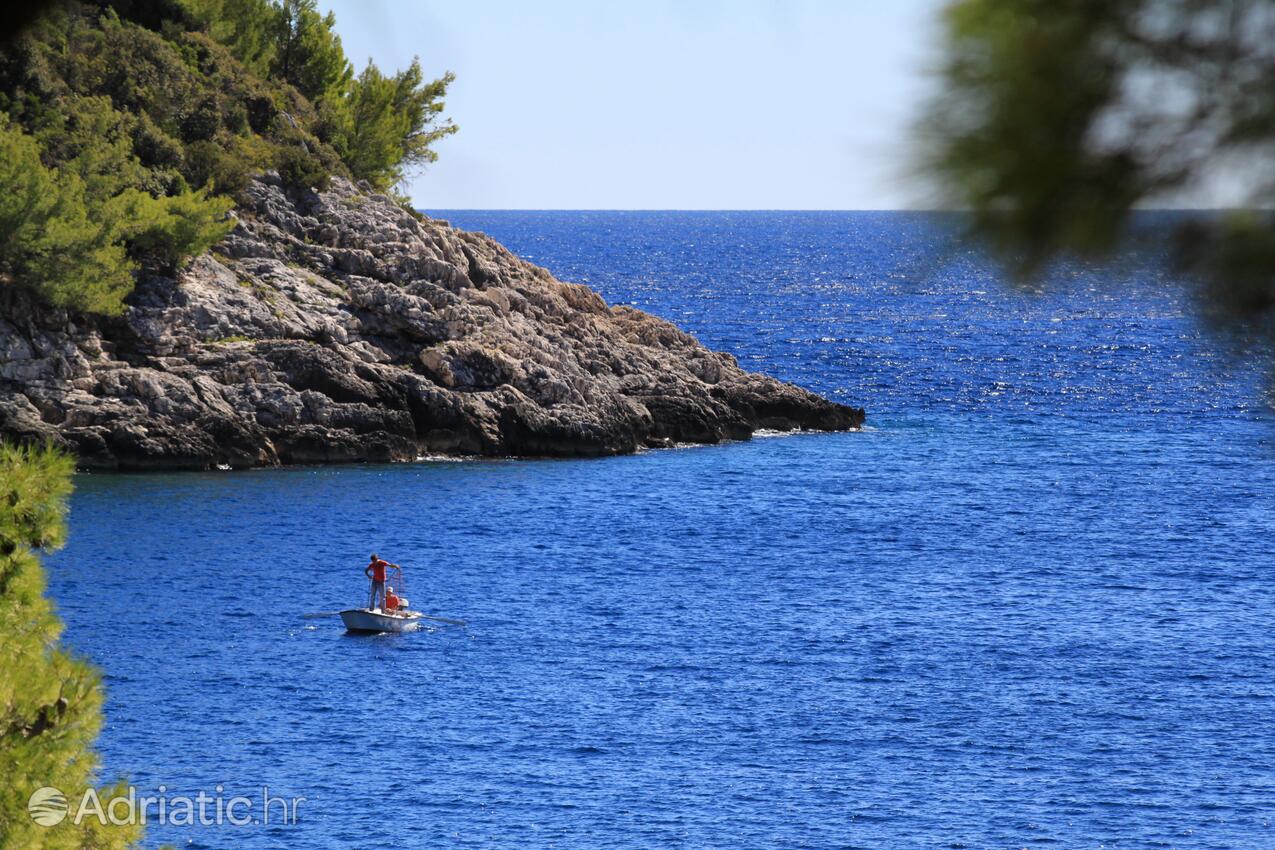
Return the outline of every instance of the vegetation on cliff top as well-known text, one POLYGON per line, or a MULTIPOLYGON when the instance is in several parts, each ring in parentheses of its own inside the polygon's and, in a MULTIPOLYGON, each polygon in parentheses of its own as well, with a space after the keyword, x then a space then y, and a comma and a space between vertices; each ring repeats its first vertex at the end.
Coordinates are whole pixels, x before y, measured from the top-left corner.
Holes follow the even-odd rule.
POLYGON ((331 15, 321 16, 313 0, 75 0, 58 6, 0 52, 0 285, 26 285, 55 305, 108 314, 120 312, 140 267, 170 270, 215 243, 234 225, 226 218, 234 197, 254 174, 273 169, 293 188, 322 187, 333 173, 360 179, 388 191, 413 169, 437 158, 432 144, 457 129, 442 113, 450 75, 427 82, 418 62, 389 76, 370 63, 358 76, 345 55, 331 15))

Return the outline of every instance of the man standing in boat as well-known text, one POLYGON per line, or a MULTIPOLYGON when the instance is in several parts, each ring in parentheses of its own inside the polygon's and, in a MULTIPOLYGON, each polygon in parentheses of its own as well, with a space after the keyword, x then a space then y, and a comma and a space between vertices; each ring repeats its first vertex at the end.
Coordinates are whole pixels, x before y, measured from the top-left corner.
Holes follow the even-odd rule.
POLYGON ((365 569, 365 574, 371 579, 371 593, 369 607, 373 609, 385 607, 386 571, 390 564, 380 558, 375 552, 370 555, 370 563, 365 569))

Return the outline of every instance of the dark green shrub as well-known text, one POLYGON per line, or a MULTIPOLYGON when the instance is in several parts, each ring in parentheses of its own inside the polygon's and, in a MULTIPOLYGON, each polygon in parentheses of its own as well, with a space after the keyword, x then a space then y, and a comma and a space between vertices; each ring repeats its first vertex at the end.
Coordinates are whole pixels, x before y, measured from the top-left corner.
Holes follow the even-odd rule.
POLYGON ((223 125, 221 111, 217 98, 212 94, 202 97, 195 108, 181 120, 181 130, 182 140, 187 143, 208 141, 214 138, 223 125))
POLYGON ((189 144, 186 149, 186 165, 185 172, 189 177, 191 184, 202 187, 212 184, 213 194, 235 196, 247 186, 251 178, 251 162, 238 150, 227 150, 215 142, 206 141, 189 144))
POLYGON ((245 103, 238 101, 233 101, 224 105, 223 114, 224 128, 231 134, 238 135, 249 130, 248 113, 245 103))
POLYGON ((327 188, 330 181, 331 173, 317 156, 308 152, 298 145, 280 145, 277 150, 274 165, 286 187, 293 190, 314 189, 321 191, 327 188))
POLYGON ((245 104, 249 125, 255 133, 264 133, 273 125, 278 115, 278 109, 272 96, 265 93, 256 93, 249 96, 245 104))
POLYGON ((179 169, 183 162, 183 149, 180 142, 163 131, 145 113, 139 116, 133 132, 133 152, 144 167, 155 169, 179 169))

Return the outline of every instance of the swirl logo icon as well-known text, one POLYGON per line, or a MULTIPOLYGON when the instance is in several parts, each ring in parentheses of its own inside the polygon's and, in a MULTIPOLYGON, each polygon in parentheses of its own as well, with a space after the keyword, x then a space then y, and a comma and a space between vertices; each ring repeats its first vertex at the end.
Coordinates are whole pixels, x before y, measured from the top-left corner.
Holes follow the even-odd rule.
POLYGON ((28 803, 28 811, 33 821, 38 825, 45 827, 51 827, 61 823, 68 813, 69 808, 66 796, 58 788, 46 786, 38 789, 30 796, 28 803))

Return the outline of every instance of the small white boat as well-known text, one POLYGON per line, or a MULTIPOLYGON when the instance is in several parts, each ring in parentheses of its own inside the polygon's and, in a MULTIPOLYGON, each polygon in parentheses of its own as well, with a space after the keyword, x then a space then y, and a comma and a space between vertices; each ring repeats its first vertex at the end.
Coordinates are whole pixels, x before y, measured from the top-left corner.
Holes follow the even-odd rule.
POLYGON ((340 616, 349 632, 362 633, 406 632, 418 628, 424 616, 421 612, 400 609, 391 612, 380 608, 359 608, 340 611, 340 616))
POLYGON ((398 594, 403 592, 404 584, 401 566, 390 564, 387 568, 387 582, 392 581, 393 585, 386 583, 384 597, 378 600, 377 595, 369 597, 369 605, 380 601, 388 607, 364 607, 304 616, 329 616, 334 613, 339 613, 347 630, 352 633, 401 633, 418 629, 424 620, 465 627, 466 621, 426 614, 411 609, 409 601, 398 594))

